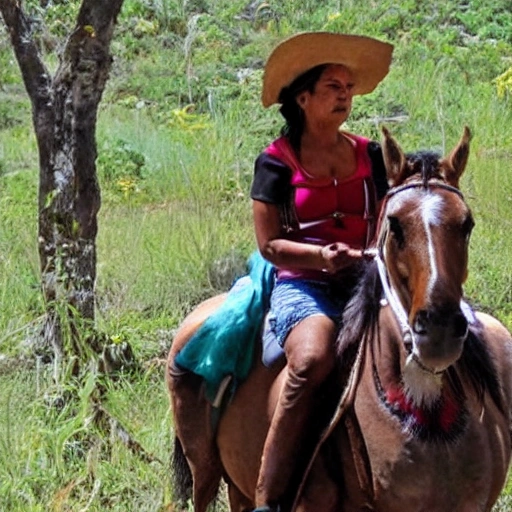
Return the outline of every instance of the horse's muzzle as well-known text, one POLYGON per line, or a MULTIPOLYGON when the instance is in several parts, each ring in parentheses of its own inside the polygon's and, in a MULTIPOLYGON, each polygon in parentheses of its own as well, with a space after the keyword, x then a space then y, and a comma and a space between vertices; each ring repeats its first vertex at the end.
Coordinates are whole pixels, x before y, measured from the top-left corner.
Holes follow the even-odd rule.
POLYGON ((416 313, 412 326, 414 335, 413 346, 413 354, 427 367, 438 371, 445 369, 457 361, 462 353, 463 345, 468 333, 468 322, 460 308, 439 309, 422 309, 416 313))

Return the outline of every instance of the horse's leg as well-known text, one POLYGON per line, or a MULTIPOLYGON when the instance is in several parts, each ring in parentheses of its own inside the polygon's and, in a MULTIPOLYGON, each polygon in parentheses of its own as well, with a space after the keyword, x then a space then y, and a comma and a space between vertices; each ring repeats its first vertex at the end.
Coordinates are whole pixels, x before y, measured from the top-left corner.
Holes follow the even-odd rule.
POLYGON ((200 391, 200 380, 193 374, 184 374, 179 376, 171 374, 170 385, 176 434, 181 442, 185 456, 191 471, 193 480, 193 494, 194 512, 205 512, 208 505, 216 496, 223 471, 214 439, 210 421, 211 408, 200 391))
POLYGON ((210 469, 210 471, 193 471, 194 478, 193 495, 194 512, 206 512, 208 505, 214 500, 217 495, 220 481, 220 476, 210 469))
POLYGON ((228 483, 228 493, 230 509, 230 512, 247 512, 251 511, 254 507, 253 502, 246 497, 233 483, 228 483))
POLYGON ((297 505, 296 512, 345 512, 345 510, 341 505, 340 490, 328 473, 322 454, 319 454, 316 459, 312 467, 304 488, 302 495, 297 505))
POLYGON ((215 440, 211 415, 212 409, 205 397, 201 386, 202 382, 201 378, 189 372, 183 371, 174 364, 175 356, 186 344, 192 335, 202 323, 224 300, 224 296, 218 296, 204 302, 193 311, 184 321, 175 337, 168 357, 166 378, 171 402, 176 435, 180 441, 186 459, 192 474, 194 512, 205 512, 210 502, 216 497, 223 471, 215 440))
POLYGON ((271 369, 265 368, 260 361, 261 356, 258 350, 255 356, 257 361, 249 376, 240 386, 227 407, 220 421, 217 438, 217 443, 223 466, 232 483, 248 500, 253 501, 263 448, 270 422, 282 385, 282 378, 280 374, 284 363, 276 364, 271 369))

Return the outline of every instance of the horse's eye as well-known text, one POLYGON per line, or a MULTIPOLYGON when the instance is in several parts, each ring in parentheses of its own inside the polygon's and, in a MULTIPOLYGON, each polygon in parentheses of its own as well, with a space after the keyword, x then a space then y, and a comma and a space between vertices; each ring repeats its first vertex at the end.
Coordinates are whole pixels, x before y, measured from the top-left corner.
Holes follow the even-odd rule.
POLYGON ((467 239, 470 235, 475 224, 475 223, 471 214, 468 214, 462 225, 462 231, 467 239))
POLYGON ((398 245, 401 249, 405 244, 405 239, 404 235, 403 230, 397 217, 392 216, 388 216, 388 219, 390 230, 398 245))

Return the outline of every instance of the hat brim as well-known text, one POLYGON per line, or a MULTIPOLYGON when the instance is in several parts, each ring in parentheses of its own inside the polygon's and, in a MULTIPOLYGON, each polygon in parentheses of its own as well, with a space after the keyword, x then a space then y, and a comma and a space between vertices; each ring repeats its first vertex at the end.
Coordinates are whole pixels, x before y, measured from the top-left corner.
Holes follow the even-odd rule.
POLYGON ((324 64, 342 64, 350 70, 354 78, 354 94, 366 94, 372 92, 379 83, 388 73, 393 50, 393 45, 365 36, 338 34, 327 32, 309 32, 296 35, 285 40, 274 49, 267 61, 263 77, 262 100, 263 106, 267 107, 279 102, 279 96, 282 89, 290 84, 301 75, 314 67, 324 64))

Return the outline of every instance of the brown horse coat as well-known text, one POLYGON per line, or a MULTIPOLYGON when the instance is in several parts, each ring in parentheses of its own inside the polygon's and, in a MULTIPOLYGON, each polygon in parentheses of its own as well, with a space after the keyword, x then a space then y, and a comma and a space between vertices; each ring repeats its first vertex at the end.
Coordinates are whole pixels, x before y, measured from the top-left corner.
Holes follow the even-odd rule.
MULTIPOLYGON (((468 399, 468 412, 471 418, 468 428, 455 444, 446 446, 438 441, 428 444, 410 438, 398 420, 387 411, 377 394, 372 376, 373 349, 376 353, 377 370, 383 377, 390 370, 380 362, 392 357, 399 333, 395 329, 393 345, 381 334, 379 346, 365 348, 364 365, 353 406, 335 430, 335 445, 340 455, 338 463, 343 470, 343 477, 338 482, 331 476, 327 463, 329 446, 317 459, 304 490, 304 496, 298 510, 349 512, 362 511, 365 502, 368 509, 386 512, 426 512, 449 511, 472 512, 489 511, 501 492, 507 473, 511 448, 509 415, 503 414, 486 392, 483 402, 474 397, 471 382, 464 382, 468 399), (461 494, 467 498, 462 504, 457 503, 461 494)), ((221 420, 216 438, 210 428, 209 405, 196 389, 188 395, 170 378, 177 436, 184 440, 185 452, 196 475, 195 510, 201 511, 202 496, 209 496, 208 502, 213 498, 220 477, 225 472, 230 482, 231 511, 241 511, 252 505, 262 449, 282 380, 281 366, 269 371, 257 360, 249 378, 239 389, 221 420)), ((512 399, 512 345, 509 333, 497 320, 479 312, 477 316, 483 327, 483 339, 497 365, 499 379, 502 384, 502 398, 508 413, 512 399)), ((220 305, 222 298, 218 296, 194 312, 184 325, 202 320, 220 305)), ((179 331, 170 354, 170 362, 189 337, 189 332, 179 331)), ((389 308, 383 308, 381 324, 392 324, 389 308)))

